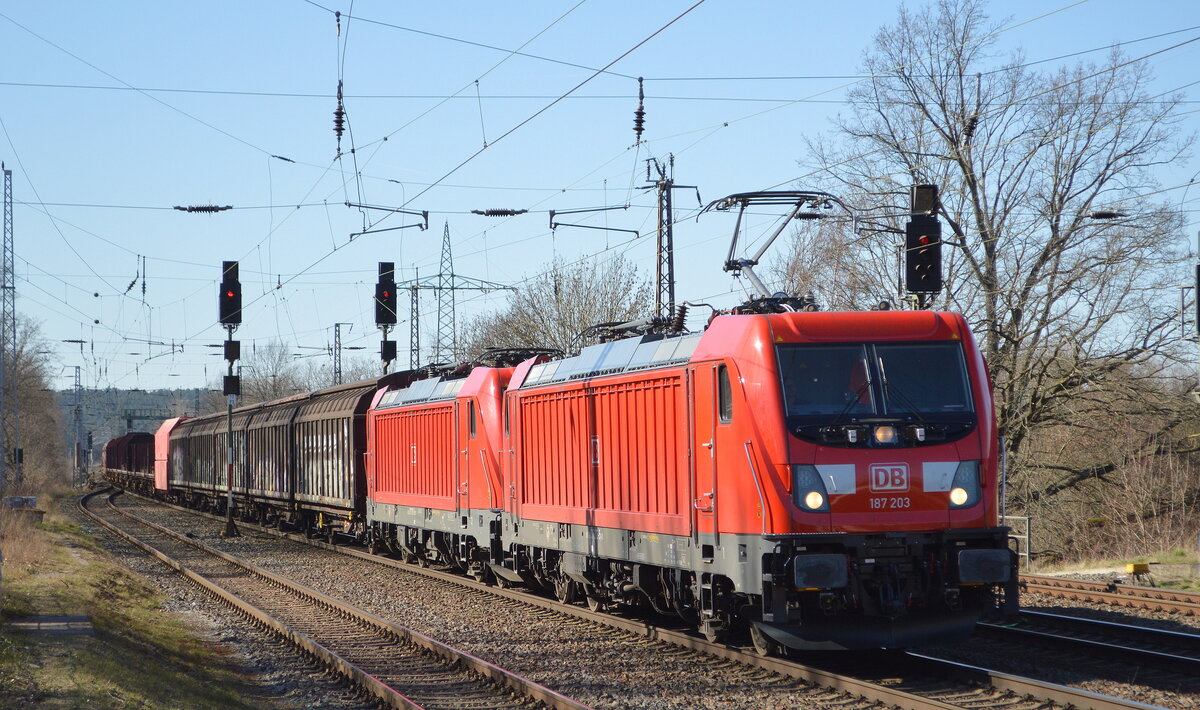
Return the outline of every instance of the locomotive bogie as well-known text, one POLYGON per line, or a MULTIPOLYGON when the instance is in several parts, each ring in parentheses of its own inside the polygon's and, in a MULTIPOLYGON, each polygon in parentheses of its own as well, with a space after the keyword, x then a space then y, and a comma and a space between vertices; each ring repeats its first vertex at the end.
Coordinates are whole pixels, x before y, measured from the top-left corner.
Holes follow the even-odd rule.
POLYGON ((370 523, 371 535, 380 539, 379 548, 391 549, 406 557, 420 558, 474 571, 472 576, 485 577, 484 571, 492 559, 491 544, 499 519, 499 513, 489 509, 459 512, 379 503, 368 500, 366 518, 370 523))

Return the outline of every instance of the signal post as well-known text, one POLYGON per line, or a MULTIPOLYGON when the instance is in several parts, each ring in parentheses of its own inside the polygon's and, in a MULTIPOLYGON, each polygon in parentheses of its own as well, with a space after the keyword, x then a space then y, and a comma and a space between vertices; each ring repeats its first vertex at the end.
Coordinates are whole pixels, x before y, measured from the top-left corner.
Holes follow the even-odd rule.
POLYGON ((242 294, 237 261, 224 261, 222 268, 222 281, 219 296, 219 320, 227 331, 227 339, 224 344, 224 356, 228 364, 228 374, 224 377, 223 394, 227 396, 227 504, 225 529, 221 533, 223 537, 236 537, 241 535, 233 519, 233 474, 235 450, 234 446, 232 413, 237 396, 240 395, 240 378, 234 374, 234 362, 240 358, 240 342, 232 339, 234 331, 242 321, 242 294))

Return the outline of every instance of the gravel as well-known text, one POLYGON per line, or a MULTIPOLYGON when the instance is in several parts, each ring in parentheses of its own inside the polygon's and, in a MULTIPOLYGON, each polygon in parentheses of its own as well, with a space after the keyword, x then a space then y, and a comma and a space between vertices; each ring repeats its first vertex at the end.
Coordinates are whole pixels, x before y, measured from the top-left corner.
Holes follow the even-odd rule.
POLYGON ((190 532, 194 539, 317 589, 391 621, 465 651, 596 708, 642 708, 656 710, 760 708, 871 708, 871 704, 767 672, 579 620, 569 620, 529 605, 446 584, 370 562, 244 529, 242 538, 224 539, 219 536, 220 524, 188 513, 129 500, 120 504, 136 508, 139 515, 182 532, 190 532))
MULTIPOLYGON (((138 514, 180 531, 190 532, 198 541, 235 555, 527 677, 596 708, 686 708, 867 707, 864 703, 793 680, 672 646, 622 634, 582 621, 563 621, 563 617, 477 591, 447 586, 417 575, 245 529, 242 537, 228 540, 219 537, 220 523, 188 513, 128 499, 121 504, 137 509, 138 514)), ((1144 671, 1140 679, 1125 669, 1099 668, 1085 659, 1065 659, 1023 648, 1000 648, 978 641, 958 646, 920 651, 968 663, 1172 708, 1200 708, 1200 696, 1193 684, 1177 687, 1144 671)), ((1200 619, 1129 609, 1118 610, 1028 594, 1022 606, 1119 622, 1133 620, 1162 628, 1195 631, 1200 619)), ((317 695, 325 708, 362 707, 360 700, 344 702, 300 687, 306 673, 275 668, 272 664, 281 653, 239 650, 264 681, 284 701, 317 695)), ((228 622, 216 621, 213 628, 222 629, 228 622)), ((191 614, 208 614, 190 607, 191 614)), ((184 587, 195 598, 200 593, 184 587)), ((251 638, 239 632, 232 636, 251 638)))

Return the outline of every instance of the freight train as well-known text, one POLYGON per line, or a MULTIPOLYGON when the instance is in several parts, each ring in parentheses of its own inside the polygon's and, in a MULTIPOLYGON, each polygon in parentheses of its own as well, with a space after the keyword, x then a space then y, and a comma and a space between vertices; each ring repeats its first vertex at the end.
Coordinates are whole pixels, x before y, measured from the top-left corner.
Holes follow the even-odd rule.
MULTIPOLYGON (((531 586, 595 608, 638 609, 683 617, 712 641, 749 642, 764 655, 788 649, 898 648, 964 639, 982 613, 1016 608, 1016 560, 997 518, 999 485, 997 432, 988 372, 966 323, 958 314, 926 311, 808 312, 716 312, 700 333, 643 332, 590 345, 572 357, 546 352, 504 352, 487 362, 410 371, 233 410, 233 504, 238 517, 330 537, 351 536, 377 552, 419 563, 447 565, 493 584, 531 586)), ((154 466, 117 450, 148 435, 113 440, 106 476, 119 483, 189 506, 222 511, 227 497, 227 419, 225 414, 165 421, 154 436, 154 466), (118 468, 135 459, 140 472, 118 468)))

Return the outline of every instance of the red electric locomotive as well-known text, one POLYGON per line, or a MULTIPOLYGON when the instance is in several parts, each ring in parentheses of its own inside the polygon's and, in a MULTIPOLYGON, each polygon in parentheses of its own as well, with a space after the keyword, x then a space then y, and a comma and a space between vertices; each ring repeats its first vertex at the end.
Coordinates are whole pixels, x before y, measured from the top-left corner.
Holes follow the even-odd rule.
POLYGON ((746 628, 758 648, 892 648, 961 638, 996 600, 997 585, 1006 585, 1007 599, 1015 598, 1014 564, 1005 529, 997 526, 997 453, 995 423, 985 367, 962 316, 947 313, 890 311, 859 313, 794 313, 717 316, 702 335, 647 336, 590 347, 574 358, 537 364, 513 376, 506 399, 510 457, 504 483, 511 496, 503 517, 501 574, 517 574, 554 588, 562 598, 584 595, 592 606, 642 603, 692 619, 713 640, 746 628))
POLYGON ((825 193, 790 191, 737 194, 710 204, 706 210, 740 208, 725 270, 743 273, 761 296, 711 321, 701 335, 666 335, 682 328, 652 321, 636 327, 661 331, 586 348, 575 358, 521 366, 512 376, 505 399, 504 513, 494 573, 552 587, 563 600, 583 595, 591 606, 644 604, 691 619, 712 640, 746 630, 756 648, 890 648, 963 639, 983 612, 1003 600, 1006 611, 1016 610, 1016 559, 998 522, 997 432, 986 366, 961 315, 918 311, 818 313, 811 299, 770 293, 752 269, 791 219, 819 219, 841 201, 825 193), (750 205, 788 206, 790 213, 750 259, 734 259, 742 218, 750 205))
MULTIPOLYGON (((505 556, 500 544, 500 515, 511 495, 502 480, 502 460, 507 453, 503 395, 518 361, 529 361, 515 370, 521 372, 553 351, 529 349, 490 351, 479 362, 456 367, 408 372, 402 385, 376 395, 368 414, 366 455, 368 544, 375 551, 386 550, 414 562, 447 564, 478 578, 495 578, 488 565, 504 570, 500 562, 505 556)), ((498 580, 521 579, 512 573, 498 580)))

